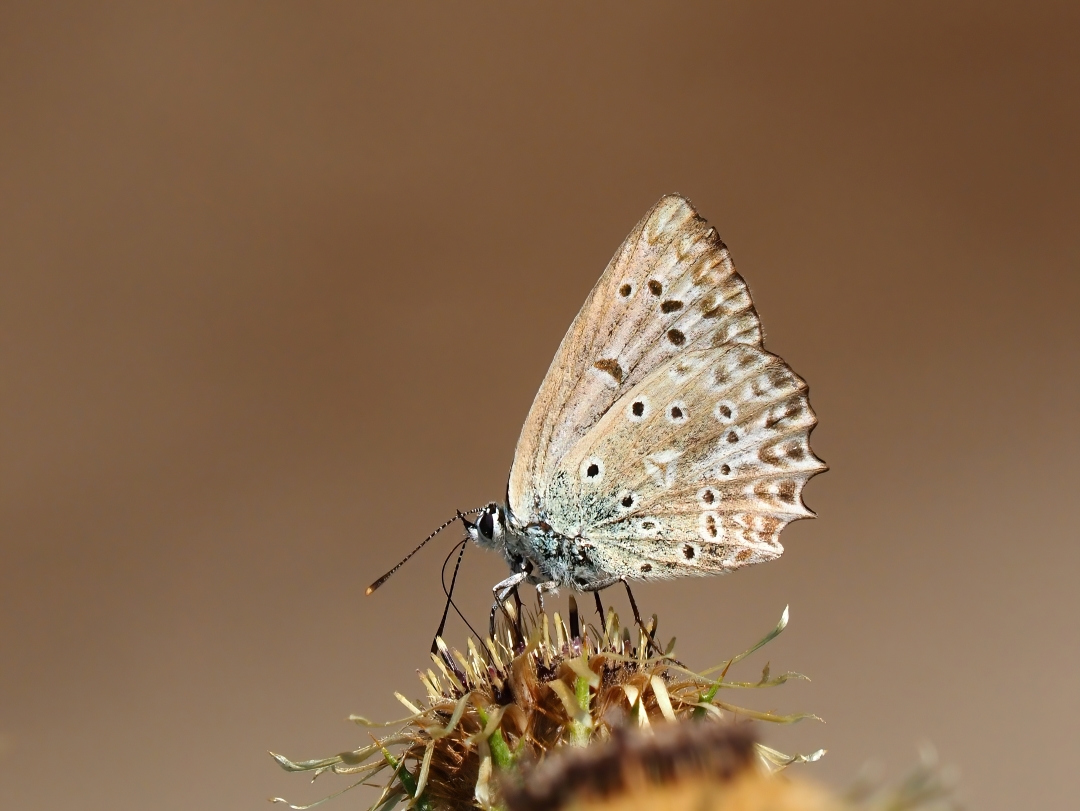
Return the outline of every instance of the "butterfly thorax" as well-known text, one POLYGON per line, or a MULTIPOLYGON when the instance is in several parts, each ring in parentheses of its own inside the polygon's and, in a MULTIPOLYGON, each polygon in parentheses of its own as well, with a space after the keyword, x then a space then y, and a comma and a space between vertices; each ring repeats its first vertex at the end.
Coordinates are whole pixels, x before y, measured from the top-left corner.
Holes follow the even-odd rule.
POLYGON ((480 547, 493 550, 502 554, 512 573, 525 572, 527 582, 534 584, 547 584, 553 588, 566 588, 579 591, 590 591, 604 588, 621 579, 605 570, 596 559, 593 545, 586 539, 579 536, 571 537, 558 532, 543 520, 522 525, 504 505, 491 503, 482 511, 476 523, 466 525, 471 538, 480 547))

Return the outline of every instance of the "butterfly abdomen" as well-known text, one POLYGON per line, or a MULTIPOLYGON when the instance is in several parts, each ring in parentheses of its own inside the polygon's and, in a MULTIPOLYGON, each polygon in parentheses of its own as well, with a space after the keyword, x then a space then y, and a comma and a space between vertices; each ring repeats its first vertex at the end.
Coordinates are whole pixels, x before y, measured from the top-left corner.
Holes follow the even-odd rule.
POLYGON ((549 526, 533 524, 514 534, 508 541, 508 548, 527 559, 531 568, 529 582, 536 584, 553 584, 557 587, 581 591, 589 591, 604 588, 619 580, 619 576, 607 570, 600 561, 595 545, 580 537, 571 537, 557 532, 549 526))

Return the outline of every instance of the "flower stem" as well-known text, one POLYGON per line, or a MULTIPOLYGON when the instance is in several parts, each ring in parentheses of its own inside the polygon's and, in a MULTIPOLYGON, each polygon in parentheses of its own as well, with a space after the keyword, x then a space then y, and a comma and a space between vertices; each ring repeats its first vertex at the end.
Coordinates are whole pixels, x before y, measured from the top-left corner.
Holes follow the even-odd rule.
MULTIPOLYGON (((576 701, 587 717, 590 709, 590 685, 586 678, 579 676, 575 678, 575 695, 576 701)), ((587 746, 590 740, 590 728, 585 724, 575 720, 571 720, 570 727, 570 741, 571 745, 580 747, 587 746)))
MULTIPOLYGON (((384 758, 390 767, 394 769, 400 782, 410 797, 415 797, 417 788, 417 778, 406 769, 399 766, 399 761, 385 748, 381 748, 384 758)), ((435 811, 426 793, 416 800, 414 807, 420 811, 435 811)))
MULTIPOLYGON (((494 764, 501 769, 510 769, 514 764, 514 755, 502 734, 501 729, 497 729, 487 738, 494 764)), ((476 711, 481 724, 486 725, 488 721, 488 715, 482 707, 477 706, 476 711)))

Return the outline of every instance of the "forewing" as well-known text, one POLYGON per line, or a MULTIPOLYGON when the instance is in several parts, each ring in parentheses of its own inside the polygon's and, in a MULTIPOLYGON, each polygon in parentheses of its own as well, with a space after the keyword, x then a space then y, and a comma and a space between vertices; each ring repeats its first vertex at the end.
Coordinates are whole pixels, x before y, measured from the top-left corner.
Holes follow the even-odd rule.
POLYGON ((543 494, 559 460, 592 429, 613 404, 667 359, 709 347, 743 344, 761 347, 761 328, 745 282, 735 270, 726 246, 686 200, 675 195, 663 197, 636 226, 613 257, 566 334, 534 400, 518 442, 508 487, 508 503, 518 520, 526 522, 545 520, 543 494))
POLYGON ((827 467, 809 448, 809 435, 816 423, 805 384, 782 359, 752 345, 734 344, 688 352, 656 369, 618 401, 558 464, 544 495, 553 529, 570 537, 580 536, 594 548, 590 554, 611 575, 644 578, 717 573, 777 557, 783 552, 778 535, 793 520, 814 515, 801 501, 804 483, 827 467))

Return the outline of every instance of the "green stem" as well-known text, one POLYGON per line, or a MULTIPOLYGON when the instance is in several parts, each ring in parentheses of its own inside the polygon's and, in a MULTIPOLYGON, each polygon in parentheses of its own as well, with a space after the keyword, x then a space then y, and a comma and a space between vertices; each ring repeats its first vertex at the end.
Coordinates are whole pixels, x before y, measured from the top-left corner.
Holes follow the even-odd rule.
MULTIPOLYGON (((418 784, 417 777, 404 768, 399 768, 399 761, 386 749, 382 747, 382 753, 389 766, 394 769, 400 782, 410 797, 415 797, 418 784)), ((435 811, 426 793, 416 800, 414 807, 420 811, 435 811)))
MULTIPOLYGON (((699 703, 707 703, 713 700, 720 686, 720 682, 717 682, 707 691, 700 696, 699 703)), ((704 718, 706 714, 706 710, 700 707, 696 707, 693 712, 693 719, 700 719, 704 718)))
MULTIPOLYGON (((571 719, 570 728, 570 743, 574 746, 584 747, 588 745, 592 731, 587 725, 571 719)), ((579 676, 575 680, 575 697, 578 705, 589 717, 590 703, 590 687, 587 679, 579 676)))
MULTIPOLYGON (((501 729, 497 729, 487 738, 494 764, 499 768, 504 770, 509 769, 514 765, 514 755, 502 734, 501 729)), ((482 725, 486 726, 489 717, 482 707, 477 707, 477 713, 482 725)))

